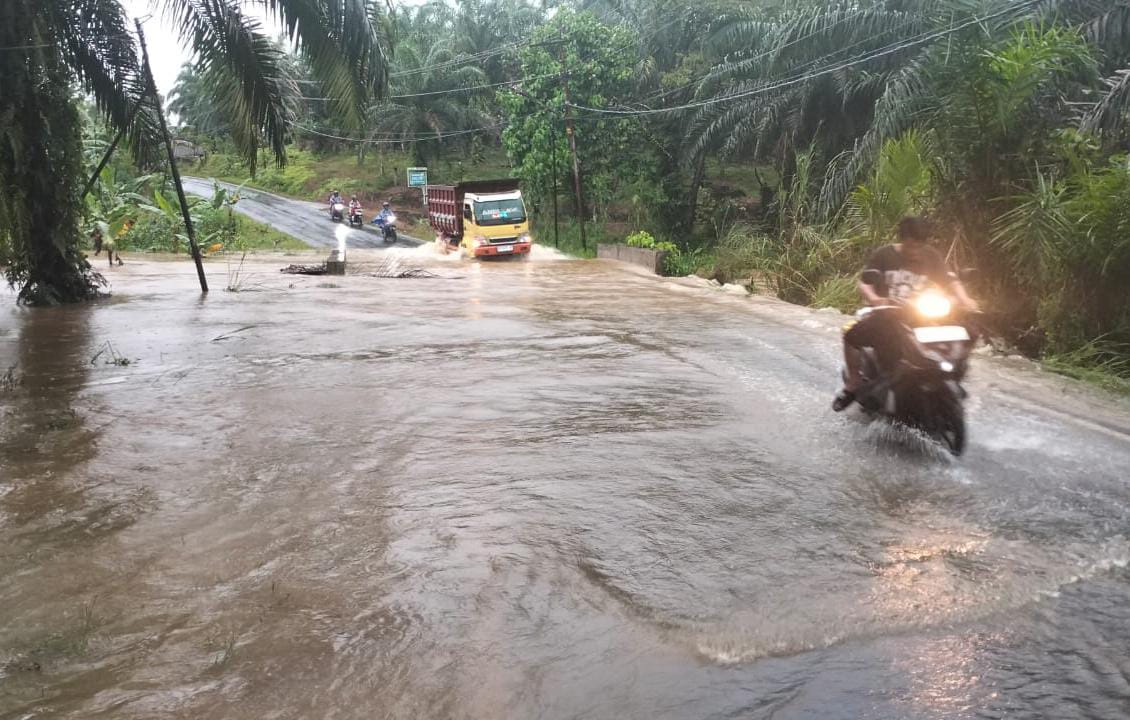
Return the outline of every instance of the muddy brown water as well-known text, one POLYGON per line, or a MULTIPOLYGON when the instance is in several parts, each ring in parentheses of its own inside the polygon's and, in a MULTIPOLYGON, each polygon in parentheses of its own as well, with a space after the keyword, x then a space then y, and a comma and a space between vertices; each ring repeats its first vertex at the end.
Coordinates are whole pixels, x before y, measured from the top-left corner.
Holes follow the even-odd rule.
MULTIPOLYGON (((438 279, 288 277, 276 272, 294 258, 255 259, 247 266, 241 292, 225 292, 226 266, 209 263, 214 292, 202 299, 188 262, 134 262, 113 271, 114 298, 87 306, 31 310, 0 300, 0 718, 1130 718, 1130 502, 1127 415, 1116 405, 1076 398, 1075 386, 981 359, 974 371, 969 455, 957 462, 913 435, 828 411, 836 367, 835 318, 636 275, 607 263, 554 260, 480 265, 433 261, 422 252, 405 250, 405 261, 430 267, 438 279)), ((357 254, 359 272, 376 257, 357 254)))

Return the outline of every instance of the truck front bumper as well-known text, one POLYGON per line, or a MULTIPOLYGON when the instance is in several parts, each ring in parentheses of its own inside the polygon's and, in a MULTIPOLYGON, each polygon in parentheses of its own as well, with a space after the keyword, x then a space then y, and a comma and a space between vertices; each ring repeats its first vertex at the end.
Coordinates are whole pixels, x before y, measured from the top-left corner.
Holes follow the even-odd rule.
POLYGON ((526 254, 530 253, 532 242, 521 243, 488 245, 483 245, 473 248, 473 256, 477 258, 488 257, 502 257, 526 254))

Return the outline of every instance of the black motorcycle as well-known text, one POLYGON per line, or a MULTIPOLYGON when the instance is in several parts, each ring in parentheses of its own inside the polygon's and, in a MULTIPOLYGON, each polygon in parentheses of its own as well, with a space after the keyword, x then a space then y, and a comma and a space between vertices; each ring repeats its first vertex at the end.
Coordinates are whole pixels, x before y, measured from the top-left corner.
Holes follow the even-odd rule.
POLYGON ((864 308, 860 313, 886 313, 892 337, 883 350, 885 358, 874 348, 865 348, 862 369, 862 383, 856 393, 857 401, 866 413, 886 417, 924 432, 943 441, 953 455, 961 455, 966 446, 966 427, 963 404, 967 394, 962 385, 976 337, 971 318, 961 316, 946 295, 936 290, 925 290, 905 305, 864 308))

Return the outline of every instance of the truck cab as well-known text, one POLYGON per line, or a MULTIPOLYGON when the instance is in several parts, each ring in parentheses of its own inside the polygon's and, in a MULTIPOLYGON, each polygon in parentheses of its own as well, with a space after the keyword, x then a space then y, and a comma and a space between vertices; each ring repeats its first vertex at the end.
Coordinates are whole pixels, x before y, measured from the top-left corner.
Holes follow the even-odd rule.
POLYGON ((499 257, 529 254, 532 245, 526 208, 516 179, 468 182, 453 186, 428 186, 428 204, 429 220, 445 250, 459 249, 471 257, 499 257))

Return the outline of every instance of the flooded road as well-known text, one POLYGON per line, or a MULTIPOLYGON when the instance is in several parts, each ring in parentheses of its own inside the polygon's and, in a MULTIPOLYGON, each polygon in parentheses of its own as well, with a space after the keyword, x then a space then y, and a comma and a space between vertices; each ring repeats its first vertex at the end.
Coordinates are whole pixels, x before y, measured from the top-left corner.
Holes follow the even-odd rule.
MULTIPOLYGON (((342 239, 351 248, 382 248, 386 246, 380 232, 368 223, 380 208, 367 208, 364 214, 367 223, 362 227, 353 227, 346 223, 333 223, 328 216, 327 204, 287 198, 254 188, 246 187, 240 192, 241 197, 234 209, 258 222, 267 224, 305 242, 313 247, 335 248, 342 239)), ((214 180, 186 176, 183 181, 186 192, 201 197, 211 198, 214 191, 214 180)), ((398 232, 398 242, 390 245, 394 247, 416 247, 423 240, 398 232)), ((221 186, 230 191, 238 190, 238 186, 225 182, 219 182, 221 186)))
MULTIPOLYGON (((114 298, 84 307, 28 310, 0 297, 0 718, 1130 718, 1130 465, 1129 414, 1066 383, 979 357, 971 387, 971 448, 959 462, 912 436, 828 411, 837 367, 837 317, 633 274, 609 263, 555 260, 494 264, 438 262, 422 248, 401 254, 439 277, 409 280, 283 276, 278 259, 256 260, 242 292, 196 293, 191 262, 131 262, 113 271, 114 298)), ((224 287, 224 264, 209 262, 214 287, 224 287)))

